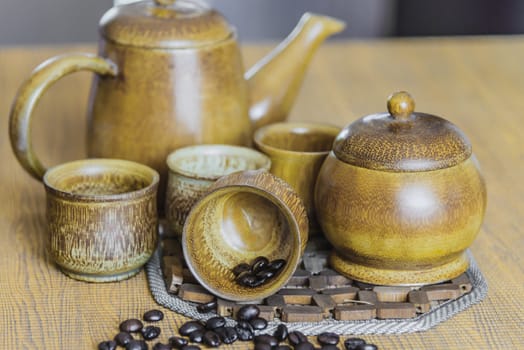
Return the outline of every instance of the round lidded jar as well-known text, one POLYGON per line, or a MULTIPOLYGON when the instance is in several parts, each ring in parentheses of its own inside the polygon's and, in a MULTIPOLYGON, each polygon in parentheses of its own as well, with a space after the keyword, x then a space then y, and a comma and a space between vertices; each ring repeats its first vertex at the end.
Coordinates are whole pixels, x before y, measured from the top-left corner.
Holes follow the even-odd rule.
POLYGON ((486 209, 486 188, 470 144, 465 135, 449 121, 433 115, 414 112, 414 101, 407 92, 397 92, 388 99, 388 113, 365 116, 343 129, 334 142, 333 149, 321 168, 315 191, 315 204, 319 221, 326 236, 335 248, 330 258, 332 267, 351 278, 369 283, 385 285, 415 285, 441 282, 456 277, 467 269, 469 262, 464 252, 471 244, 479 231, 486 209))

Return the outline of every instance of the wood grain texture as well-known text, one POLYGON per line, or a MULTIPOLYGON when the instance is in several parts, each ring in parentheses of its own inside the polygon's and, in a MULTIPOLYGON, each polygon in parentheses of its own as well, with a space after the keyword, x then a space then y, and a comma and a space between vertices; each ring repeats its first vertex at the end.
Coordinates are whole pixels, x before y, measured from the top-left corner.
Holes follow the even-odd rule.
MULTIPOLYGON (((364 115, 385 109, 384 100, 392 91, 407 90, 415 95, 419 106, 453 121, 468 136, 482 168, 488 188, 488 206, 482 230, 472 247, 472 251, 489 284, 489 293, 484 301, 427 332, 412 334, 362 337, 384 349, 436 349, 440 348, 487 349, 522 348, 524 340, 521 330, 524 320, 522 307, 524 271, 524 181, 523 112, 524 106, 524 37, 437 38, 426 39, 342 42, 324 46, 313 60, 290 120, 328 122, 342 127, 364 115)), ((7 115, 16 91, 34 67, 45 59, 64 52, 95 51, 94 47, 67 46, 52 48, 1 48, 0 53, 0 112, 4 133, 0 141, 0 155, 3 165, 0 169, 0 238, 0 325, 4 331, 0 344, 1 349, 49 349, 94 348, 99 341, 113 337, 120 321, 132 317, 140 317, 146 310, 157 307, 148 289, 145 273, 120 283, 95 285, 75 281, 63 275, 45 252, 47 237, 45 226, 45 193, 40 184, 25 173, 12 154, 7 135, 7 115)), ((55 84, 42 99, 37 109, 33 129, 34 143, 43 163, 51 165, 86 157, 86 103, 91 74, 79 73, 55 84)), ((164 341, 187 319, 164 309, 167 317, 159 323, 165 333, 161 336, 164 341)), ((248 66, 268 51, 270 47, 246 47, 245 61, 248 66)), ((228 349, 244 349, 243 344, 236 343, 228 349)))
POLYGON ((333 245, 336 252, 331 256, 330 263, 333 268, 350 278, 373 284, 398 285, 437 283, 457 277, 467 269, 468 264, 464 251, 472 244, 480 229, 486 208, 486 189, 475 160, 469 159, 455 166, 432 171, 410 172, 391 172, 364 168, 345 163, 335 158, 333 151, 327 158, 320 171, 315 192, 315 201, 318 219, 325 235, 333 245))
POLYGON ((333 149, 336 157, 346 163, 370 169, 397 172, 414 172, 429 171, 451 167, 461 163, 471 156, 471 146, 465 135, 454 125, 450 122, 437 116, 425 113, 413 112, 414 100, 409 97, 409 101, 401 101, 409 95, 405 92, 400 92, 392 95, 387 103, 389 113, 372 113, 361 118, 345 128, 336 140, 333 149), (397 105, 412 105, 403 110, 397 105))

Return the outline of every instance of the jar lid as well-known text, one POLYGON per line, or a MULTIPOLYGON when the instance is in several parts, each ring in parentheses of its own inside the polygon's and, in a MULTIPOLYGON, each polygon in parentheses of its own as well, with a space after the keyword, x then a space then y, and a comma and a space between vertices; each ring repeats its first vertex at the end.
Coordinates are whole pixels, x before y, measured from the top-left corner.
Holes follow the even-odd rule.
POLYGON ((106 39, 124 45, 149 48, 190 48, 208 45, 230 38, 236 32, 222 15, 201 1, 195 0, 147 0, 113 7, 104 14, 100 21, 100 33, 106 39))
POLYGON ((342 130, 334 142, 333 151, 338 159, 349 164, 370 169, 395 172, 415 172, 435 170, 450 167, 458 164, 471 157, 472 149, 469 141, 457 126, 442 118, 429 114, 414 112, 415 103, 412 97, 406 92, 398 92, 391 95, 388 99, 387 106, 389 113, 374 114, 360 118, 342 130))

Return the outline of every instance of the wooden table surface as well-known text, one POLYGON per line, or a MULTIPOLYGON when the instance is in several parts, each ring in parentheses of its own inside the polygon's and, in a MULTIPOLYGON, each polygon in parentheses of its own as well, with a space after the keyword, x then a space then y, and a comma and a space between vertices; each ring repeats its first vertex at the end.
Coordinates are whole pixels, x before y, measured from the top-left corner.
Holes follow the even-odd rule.
MULTIPOLYGON (((458 125, 468 136, 481 165, 488 187, 488 207, 483 227, 471 250, 490 287, 486 299, 427 332, 401 335, 363 336, 368 341, 377 344, 380 349, 524 349, 524 218, 524 37, 443 38, 338 42, 324 45, 315 57, 290 119, 297 120, 322 121, 344 126, 362 115, 385 110, 386 96, 399 89, 410 91, 416 100, 417 110, 443 116, 458 125)), ((46 254, 45 196, 43 186, 24 172, 12 154, 7 131, 9 109, 17 88, 36 65, 50 56, 71 51, 94 51, 94 46, 85 46, 0 48, 0 112, 2 136, 0 142, 0 307, 0 349, 95 349, 98 342, 113 337, 121 320, 141 316, 143 312, 157 306, 150 294, 144 272, 125 282, 106 284, 87 284, 70 279, 61 273, 46 254)), ((34 146, 44 163, 50 165, 85 157, 86 105, 91 77, 89 73, 78 73, 59 82, 46 94, 37 108, 34 126, 34 146)), ((162 340, 167 340, 186 319, 166 309, 166 318, 161 324, 163 331, 162 340)), ((248 66, 269 50, 267 46, 245 47, 245 60, 248 66)), ((253 346, 238 342, 229 348, 242 349, 253 346)))

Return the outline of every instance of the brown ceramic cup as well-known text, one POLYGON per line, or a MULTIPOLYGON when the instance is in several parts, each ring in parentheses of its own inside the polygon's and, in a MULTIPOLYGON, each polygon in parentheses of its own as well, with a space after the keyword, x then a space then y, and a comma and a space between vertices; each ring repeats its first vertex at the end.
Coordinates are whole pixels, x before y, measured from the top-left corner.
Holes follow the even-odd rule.
POLYGON ((238 172, 221 178, 210 188, 210 192, 194 205, 188 216, 183 230, 182 245, 187 265, 201 285, 220 298, 237 301, 252 301, 262 299, 273 294, 286 284, 294 272, 303 254, 308 238, 308 223, 305 207, 294 190, 287 183, 266 171, 252 171, 238 172), (270 260, 283 259, 287 262, 278 274, 263 284, 255 287, 248 287, 237 282, 232 269, 240 263, 252 263, 258 256, 264 256, 270 260))
POLYGON ((181 236, 186 217, 194 204, 206 193, 211 185, 218 179, 223 176, 239 171, 263 169, 269 170, 271 163, 268 157, 257 151, 245 147, 225 145, 199 145, 182 148, 171 153, 167 158, 167 163, 169 170, 165 209, 166 207, 166 217, 169 227, 176 235, 181 236))
POLYGON ((333 142, 340 131, 339 127, 329 125, 313 123, 277 123, 268 125, 257 130, 254 135, 254 142, 257 149, 269 156, 271 160, 271 167, 270 172, 288 182, 299 195, 303 201, 308 213, 311 234, 318 232, 321 228, 317 223, 314 206, 314 190, 316 181, 321 165, 332 148, 333 142))
POLYGON ((91 282, 109 282, 122 280, 137 274, 142 266, 147 262, 156 247, 158 218, 156 200, 159 176, 156 171, 144 165, 128 161, 112 159, 89 159, 62 164, 47 170, 43 178, 47 196, 47 218, 50 238, 48 249, 50 255, 66 275, 79 280, 91 282))

